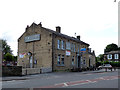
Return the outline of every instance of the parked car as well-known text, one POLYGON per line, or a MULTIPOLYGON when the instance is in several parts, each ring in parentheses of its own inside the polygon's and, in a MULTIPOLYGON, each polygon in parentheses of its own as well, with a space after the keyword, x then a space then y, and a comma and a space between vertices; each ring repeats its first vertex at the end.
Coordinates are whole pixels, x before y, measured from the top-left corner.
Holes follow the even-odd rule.
POLYGON ((112 69, 112 66, 109 64, 105 64, 100 66, 97 68, 99 69, 105 68, 112 69))
POLYGON ((103 65, 101 65, 97 67, 99 68, 97 69, 102 69, 103 65))

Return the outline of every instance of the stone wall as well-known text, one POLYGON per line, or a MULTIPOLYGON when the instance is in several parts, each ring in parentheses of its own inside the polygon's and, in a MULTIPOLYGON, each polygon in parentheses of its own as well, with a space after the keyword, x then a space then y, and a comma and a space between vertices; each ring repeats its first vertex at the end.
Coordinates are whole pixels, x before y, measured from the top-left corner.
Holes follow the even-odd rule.
POLYGON ((22 66, 2 66, 2 76, 21 76, 22 74, 22 66))
POLYGON ((52 68, 23 68, 22 71, 22 75, 26 75, 37 74, 45 73, 52 72, 52 68))
POLYGON ((52 72, 52 68, 22 68, 22 66, 3 66, 2 69, 2 76, 20 76, 25 75, 38 74, 45 73, 52 72))

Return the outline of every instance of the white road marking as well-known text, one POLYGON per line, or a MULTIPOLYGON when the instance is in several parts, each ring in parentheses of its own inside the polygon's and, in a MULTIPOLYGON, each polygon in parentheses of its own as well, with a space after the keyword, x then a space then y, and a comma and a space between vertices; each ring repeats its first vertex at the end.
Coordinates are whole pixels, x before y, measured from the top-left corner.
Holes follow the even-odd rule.
POLYGON ((65 86, 68 86, 67 83, 64 83, 65 86))
POLYGON ((31 81, 29 80, 13 80, 11 81, 4 81, 3 80, 2 85, 6 85, 15 84, 13 85, 18 84, 26 83, 23 81, 31 81))
POLYGON ((87 81, 90 83, 96 83, 98 81, 94 81, 86 80, 87 81))

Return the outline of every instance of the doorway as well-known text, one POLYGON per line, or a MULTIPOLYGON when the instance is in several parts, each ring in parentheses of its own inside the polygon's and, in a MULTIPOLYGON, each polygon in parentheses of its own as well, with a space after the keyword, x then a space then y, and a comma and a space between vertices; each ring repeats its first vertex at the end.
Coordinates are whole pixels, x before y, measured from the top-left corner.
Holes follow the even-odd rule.
POLYGON ((89 57, 89 68, 91 64, 90 62, 91 62, 90 58, 89 57))
POLYGON ((32 68, 33 64, 32 56, 31 55, 29 60, 30 62, 30 68, 32 68))
POLYGON ((80 56, 78 56, 78 68, 80 68, 80 56))

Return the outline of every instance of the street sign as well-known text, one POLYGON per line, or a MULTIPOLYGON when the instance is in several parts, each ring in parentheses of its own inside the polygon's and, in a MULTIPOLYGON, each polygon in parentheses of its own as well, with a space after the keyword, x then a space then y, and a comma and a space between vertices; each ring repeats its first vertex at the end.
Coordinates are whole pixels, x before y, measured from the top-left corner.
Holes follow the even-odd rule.
POLYGON ((71 52, 70 51, 66 51, 66 56, 70 56, 71 52))
POLYGON ((26 36, 25 38, 25 42, 29 42, 33 41, 40 40, 40 34, 34 34, 36 35, 26 36))
POLYGON ((80 52, 86 52, 86 48, 82 48, 81 47, 80 52))

